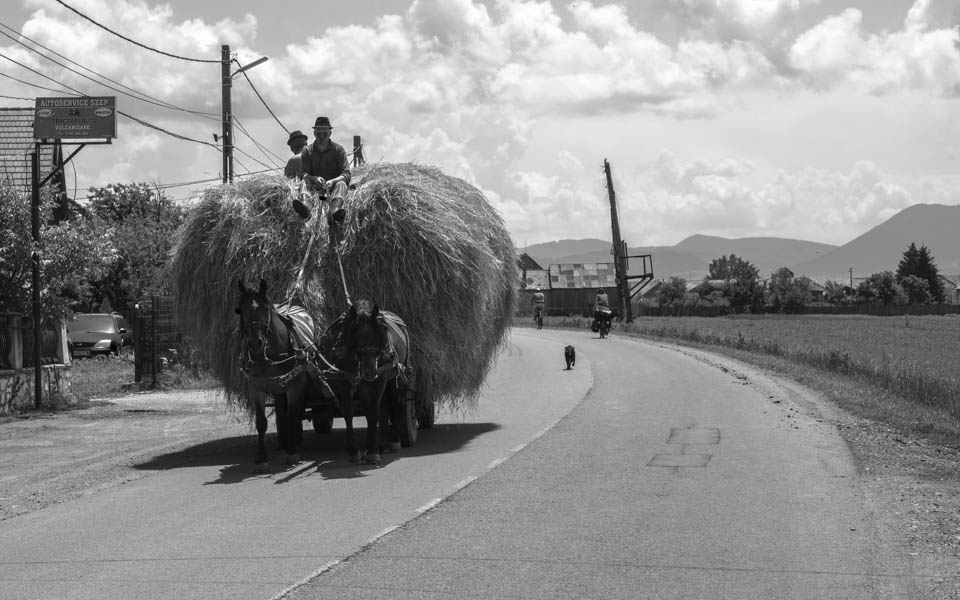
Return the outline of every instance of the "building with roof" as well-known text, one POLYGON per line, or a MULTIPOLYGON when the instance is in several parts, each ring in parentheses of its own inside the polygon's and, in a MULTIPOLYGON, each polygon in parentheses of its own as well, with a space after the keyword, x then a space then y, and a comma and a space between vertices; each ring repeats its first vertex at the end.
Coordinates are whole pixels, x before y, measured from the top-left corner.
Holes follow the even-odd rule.
MULTIPOLYGON (((34 108, 0 108, 0 180, 10 184, 20 192, 31 193, 31 155, 35 148, 34 133, 34 108)), ((40 146, 40 176, 41 180, 51 173, 55 164, 62 163, 62 147, 44 144, 40 146)), ((64 189, 63 183, 53 178, 49 184, 59 184, 64 189)))

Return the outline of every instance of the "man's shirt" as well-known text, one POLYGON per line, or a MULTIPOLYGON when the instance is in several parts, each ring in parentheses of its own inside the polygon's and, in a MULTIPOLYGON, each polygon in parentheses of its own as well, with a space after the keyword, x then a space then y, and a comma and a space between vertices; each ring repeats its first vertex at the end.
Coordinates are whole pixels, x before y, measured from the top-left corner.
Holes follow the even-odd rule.
POLYGON ((316 143, 311 144, 304 148, 300 155, 302 174, 322 177, 325 181, 343 175, 345 184, 350 185, 351 174, 345 150, 342 146, 330 140, 326 149, 321 151, 317 148, 316 143))

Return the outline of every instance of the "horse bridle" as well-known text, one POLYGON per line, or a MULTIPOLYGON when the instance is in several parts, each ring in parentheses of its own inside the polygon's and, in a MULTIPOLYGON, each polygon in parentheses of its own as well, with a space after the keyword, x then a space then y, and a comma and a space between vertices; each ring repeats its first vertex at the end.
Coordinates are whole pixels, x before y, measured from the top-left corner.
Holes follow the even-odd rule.
MULTIPOLYGON (((257 319, 251 319, 250 322, 244 325, 241 330, 243 339, 252 339, 255 332, 259 332, 259 338, 261 342, 263 357, 263 362, 273 366, 281 365, 292 360, 296 357, 295 353, 289 353, 290 355, 283 359, 279 360, 273 360, 269 357, 270 335, 273 331, 272 327, 270 322, 257 319)), ((252 355, 250 350, 249 343, 246 343, 243 352, 246 356, 246 362, 251 363, 257 362, 259 358, 252 355)), ((244 321, 242 313, 240 319, 244 321)))

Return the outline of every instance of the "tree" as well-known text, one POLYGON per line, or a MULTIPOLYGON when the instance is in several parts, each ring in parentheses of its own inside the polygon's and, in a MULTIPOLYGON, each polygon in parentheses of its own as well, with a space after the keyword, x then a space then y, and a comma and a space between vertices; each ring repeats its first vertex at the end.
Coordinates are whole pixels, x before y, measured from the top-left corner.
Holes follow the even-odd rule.
MULTIPOLYGON (((911 243, 899 262, 896 274, 897 281, 902 285, 907 277, 914 276, 927 282, 929 298, 937 302, 944 302, 944 293, 942 283, 939 278, 939 273, 933 257, 927 247, 923 245, 918 249, 915 243, 911 243)), ((924 295, 914 288, 921 298, 924 295)), ((914 282, 903 287, 914 286, 914 282)), ((916 302, 911 295, 911 303, 916 302)))
POLYGON ((898 279, 898 282, 906 295, 907 299, 910 304, 923 304, 931 302, 933 298, 928 281, 914 275, 909 275, 898 279))
MULTIPOLYGON (((41 213, 44 217, 41 223, 41 311, 45 319, 58 317, 77 303, 84 303, 90 295, 89 280, 101 276, 116 259, 116 253, 109 238, 91 220, 81 217, 53 224, 50 216, 55 206, 55 200, 46 189, 41 192, 41 213)), ((0 183, 0 312, 30 314, 32 299, 32 253, 33 247, 30 197, 5 183, 0 183)))
POLYGON ((131 305, 144 296, 164 292, 167 288, 163 275, 174 240, 174 234, 185 218, 183 209, 145 183, 111 185, 91 190, 90 212, 99 219, 118 251, 118 260, 96 284, 98 300, 107 302, 115 308, 131 305))
POLYGON ((659 291, 658 298, 660 306, 677 306, 683 304, 686 296, 686 283, 685 279, 678 277, 672 277, 667 281, 662 284, 659 291))
POLYGON ((758 268, 747 261, 732 254, 712 260, 708 269, 709 279, 722 280, 728 281, 734 279, 738 280, 756 279, 759 274, 758 268))
POLYGON ((858 297, 866 301, 874 301, 879 302, 885 305, 900 304, 905 304, 907 300, 902 288, 896 281, 894 273, 890 271, 873 274, 859 284, 857 291, 858 297))
POLYGON ((812 301, 811 282, 807 277, 795 277, 792 271, 784 266, 771 273, 770 283, 767 294, 768 302, 776 312, 799 313, 803 311, 804 307, 812 301))
POLYGON ((825 290, 824 293, 825 299, 829 302, 835 304, 839 304, 847 300, 847 286, 839 281, 831 280, 827 280, 824 285, 825 290))
POLYGON ((708 269, 709 274, 707 279, 714 280, 724 280, 726 284, 723 292, 723 296, 735 312, 741 312, 747 309, 754 310, 762 304, 762 288, 759 282, 759 272, 757 268, 747 261, 732 254, 712 260, 708 269))

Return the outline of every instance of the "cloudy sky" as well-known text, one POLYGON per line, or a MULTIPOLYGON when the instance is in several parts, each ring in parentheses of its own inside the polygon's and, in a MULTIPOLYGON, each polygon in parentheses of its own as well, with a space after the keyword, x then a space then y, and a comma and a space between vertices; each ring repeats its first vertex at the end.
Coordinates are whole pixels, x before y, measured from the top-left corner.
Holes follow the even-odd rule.
MULTIPOLYGON (((31 106, 33 97, 70 94, 59 83, 90 95, 116 95, 119 110, 194 141, 184 141, 121 117, 115 144, 85 148, 75 159, 77 189, 115 182, 146 181, 167 185, 220 177, 221 157, 212 137, 220 131, 220 65, 174 58, 136 46, 73 12, 68 7, 141 44, 179 57, 219 61, 221 45, 228 43, 242 65, 266 55, 270 60, 246 72, 278 120, 272 117, 241 74, 234 79, 233 108, 242 130, 236 132, 238 174, 277 166, 287 157, 286 130, 309 130, 318 114, 333 119, 334 139, 351 148, 353 135, 362 135, 368 160, 428 163, 479 186, 504 217, 518 246, 566 238, 612 237, 602 161, 612 165, 623 236, 631 246, 672 245, 696 233, 728 237, 775 236, 843 245, 912 203, 960 204, 960 4, 955 0, 632 0, 628 1, 444 0, 258 1, 6 0, 0 16, 0 105, 31 106), (44 58, 31 47, 84 74, 87 68, 150 97, 152 104, 104 87, 44 58)), ((188 197, 191 186, 169 187, 171 197, 188 197)))

